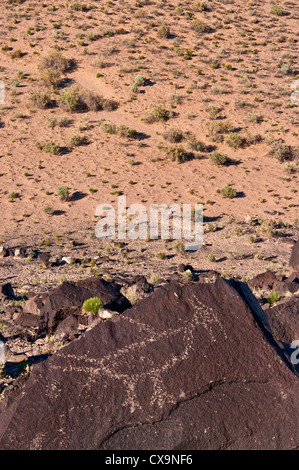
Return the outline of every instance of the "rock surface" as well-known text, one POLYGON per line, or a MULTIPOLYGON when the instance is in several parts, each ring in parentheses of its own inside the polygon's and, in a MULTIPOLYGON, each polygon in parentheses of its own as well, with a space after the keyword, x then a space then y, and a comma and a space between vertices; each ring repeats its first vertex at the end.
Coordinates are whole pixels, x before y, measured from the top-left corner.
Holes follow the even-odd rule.
MULTIPOLYGON (((120 293, 120 286, 113 283, 109 283, 102 279, 93 277, 84 280, 78 283, 65 282, 49 291, 46 297, 44 296, 37 298, 44 303, 40 308, 40 333, 47 333, 52 334, 60 322, 69 316, 80 313, 84 301, 92 297, 100 297, 104 305, 104 307, 121 313, 127 308, 131 306, 130 302, 120 293)), ((36 298, 36 303, 38 302, 36 298)))
POLYGON ((289 344, 296 340, 299 340, 299 296, 294 297, 280 302, 274 306, 265 310, 265 312, 274 335, 279 340, 289 344))
POLYGON ((248 292, 241 287, 239 292, 220 277, 214 284, 191 283, 184 286, 173 282, 160 288, 123 314, 99 324, 43 362, 35 365, 23 389, 13 397, 2 400, 0 420, 0 449, 178 449, 293 449, 299 446, 299 412, 298 405, 299 383, 293 367, 260 319, 265 315, 251 299, 248 305, 244 300, 248 292))
POLYGON ((298 272, 299 274, 299 240, 297 240, 297 241, 293 247, 292 250, 289 266, 290 268, 290 273, 294 272, 298 272))

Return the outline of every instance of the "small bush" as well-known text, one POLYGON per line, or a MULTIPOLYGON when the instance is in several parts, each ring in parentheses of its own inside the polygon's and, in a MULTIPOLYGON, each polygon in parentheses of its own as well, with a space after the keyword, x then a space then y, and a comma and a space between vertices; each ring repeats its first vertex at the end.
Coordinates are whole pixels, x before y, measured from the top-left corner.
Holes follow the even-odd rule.
POLYGON ((114 100, 105 99, 101 96, 96 94, 90 90, 86 90, 77 85, 73 85, 62 93, 58 99, 58 103, 61 108, 66 110, 70 112, 80 111, 84 111, 88 110, 93 111, 105 110, 109 111, 113 110, 117 108, 117 104, 114 100))
POLYGON ((238 134, 232 132, 227 136, 224 138, 224 142, 230 147, 234 149, 236 149, 244 146, 246 142, 246 139, 238 134))
POLYGON ((271 292, 267 300, 267 302, 271 305, 279 301, 280 299, 280 297, 277 291, 276 292, 275 290, 271 292))
POLYGON ((69 191, 68 187, 64 186, 60 186, 58 189, 58 195, 62 201, 68 201, 69 197, 69 191))
POLYGON ((182 130, 175 128, 171 128, 167 130, 166 131, 164 134, 164 139, 168 141, 173 143, 177 143, 182 142, 183 139, 184 141, 184 133, 182 130))
POLYGON ((282 7, 278 5, 274 5, 271 10, 271 13, 278 16, 282 16, 284 13, 284 11, 282 7))
POLYGON ((270 155, 271 155, 275 158, 281 162, 289 161, 294 160, 295 156, 292 146, 285 144, 285 142, 281 139, 274 142, 273 143, 270 151, 270 155))
POLYGON ((70 141, 71 146, 79 146, 84 144, 88 142, 87 141, 86 137, 79 134, 73 135, 70 141))
POLYGON ((17 50, 12 53, 11 52, 11 56, 10 54, 11 59, 19 58, 23 57, 24 54, 23 53, 20 49, 18 50, 17 50))
POLYGON ((98 313, 99 309, 103 308, 103 303, 99 297, 93 297, 88 299, 83 303, 82 309, 86 312, 89 313, 98 313))
POLYGON ((228 158, 226 155, 219 153, 221 152, 213 151, 209 156, 209 160, 210 158, 211 163, 215 164, 219 166, 221 166, 228 162, 228 158))
POLYGON ((61 147, 56 143, 52 141, 49 141, 44 145, 42 149, 46 152, 51 154, 56 155, 60 154, 61 150, 61 147))
POLYGON ((200 20, 196 19, 194 19, 191 24, 191 28, 196 31, 199 32, 204 33, 208 33, 212 31, 212 28, 207 24, 200 20))
POLYGON ((228 185, 226 186, 220 190, 220 193, 223 198, 231 198, 229 199, 235 198, 237 194, 235 189, 228 185))
POLYGON ((233 129, 233 127, 230 121, 225 121, 217 122, 219 121, 214 121, 209 123, 208 128, 209 134, 212 139, 217 142, 223 142, 224 138, 224 134, 230 133, 233 129))
POLYGON ((144 119, 145 122, 147 123, 151 123, 159 121, 166 121, 169 119, 171 114, 170 113, 163 105, 155 105, 153 109, 144 119))
POLYGON ((102 122, 101 128, 103 131, 109 134, 116 134, 117 132, 117 127, 114 123, 108 122, 104 122, 103 124, 102 122))
POLYGON ((62 74, 66 72, 67 72, 70 67, 70 61, 63 56, 60 51, 53 51, 55 52, 51 52, 46 56, 42 58, 39 65, 39 69, 41 72, 45 70, 54 70, 62 74))
POLYGON ((140 75, 138 75, 135 79, 134 83, 136 87, 141 86, 145 85, 146 81, 146 78, 144 76, 140 75))
POLYGON ((174 161, 180 163, 184 162, 190 158, 190 156, 186 151, 183 146, 179 145, 174 145, 166 149, 166 156, 172 161, 174 161))
POLYGON ((35 106, 40 109, 44 109, 48 107, 51 103, 51 99, 48 93, 38 92, 31 94, 31 99, 35 106))
POLYGON ((164 25, 162 25, 158 30, 157 35, 158 33, 158 37, 162 39, 165 38, 167 38, 166 39, 170 37, 170 30, 168 26, 164 25))

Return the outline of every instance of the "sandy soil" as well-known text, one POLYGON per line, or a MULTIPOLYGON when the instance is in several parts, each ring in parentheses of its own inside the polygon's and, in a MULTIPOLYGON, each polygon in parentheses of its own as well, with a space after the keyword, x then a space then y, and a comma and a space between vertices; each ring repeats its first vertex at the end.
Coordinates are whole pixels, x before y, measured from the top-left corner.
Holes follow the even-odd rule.
MULTIPOLYGON (((88 3, 83 11, 72 10, 72 5, 82 3, 62 0, 58 3, 30 1, 14 2, 3 0, 0 16, 0 78, 5 84, 5 104, 0 106, 0 176, 1 217, 0 240, 5 245, 41 246, 59 253, 61 242, 75 239, 84 244, 85 253, 96 256, 98 242, 92 238, 96 220, 94 216, 97 205, 103 203, 117 204, 117 190, 127 197, 128 204, 143 202, 148 206, 153 203, 204 203, 205 247, 197 253, 162 259, 152 265, 153 254, 165 251, 163 242, 155 242, 144 262, 137 268, 124 264, 123 269, 159 271, 161 264, 190 261, 200 269, 217 269, 224 273, 248 276, 267 268, 275 256, 275 269, 286 269, 292 242, 298 235, 298 161, 282 162, 269 155, 273 141, 281 139, 294 148, 298 145, 298 107, 290 105, 291 83, 298 75, 298 30, 299 6, 294 2, 283 2, 284 15, 272 13, 273 2, 210 1, 200 2, 156 1, 88 3), (54 101, 73 83, 119 103, 115 111, 68 112, 54 105, 48 109, 38 109, 30 98, 34 92, 47 92, 54 101), (173 145, 163 137, 171 127, 192 135, 208 149, 193 152, 193 159, 180 163, 167 158, 165 149, 173 145), (45 85, 41 79, 39 65, 42 59, 55 49, 73 63, 73 67, 62 75, 62 83, 56 87, 45 85), (229 120, 236 135, 262 136, 260 142, 234 149, 224 142, 215 142, 209 130, 210 123, 225 123, 229 120), (105 133, 100 125, 104 120, 137 130, 139 139, 130 139, 105 133), (155 105, 162 105, 174 114, 170 119, 149 124, 143 119, 155 105), (221 166, 213 165, 208 157, 216 150, 229 157, 232 164, 221 166), (61 155, 53 155, 37 148, 37 143, 44 145, 51 140, 62 147, 61 155), (224 199, 218 191, 230 184, 237 192, 237 198, 224 199), (49 127, 49 117, 59 120, 64 117, 70 120, 68 127, 49 127), (89 143, 76 147, 70 145, 71 138, 78 134, 86 138, 89 143), (61 201, 57 191, 60 186, 69 187, 70 201, 61 201), (130 89, 139 74, 148 81, 135 92, 130 89), (229 252, 242 253, 245 261, 224 259, 229 252), (210 26, 211 32, 199 32, 196 19, 210 26), (275 225, 274 232, 257 230, 263 223, 275 225), (169 27, 169 38, 159 37, 162 25, 169 27), (105 67, 93 66, 99 55, 104 59, 105 67), (260 220, 258 225, 243 224, 249 217, 260 220), (215 120, 210 112, 211 106, 220 108, 215 120), (290 242, 283 243, 276 231, 283 233, 290 242), (209 253, 215 254, 218 263, 207 260, 209 253), (18 49, 24 54, 19 59, 11 57, 18 49), (260 241, 249 242, 249 235, 260 237, 260 241), (265 251, 265 259, 258 259, 253 256, 265 251)), ((8 266, 1 268, 1 279, 11 276, 29 277, 32 269, 22 260, 19 272, 13 274, 8 266)), ((140 243, 131 244, 134 251, 134 264, 140 253, 140 243)), ((188 142, 180 144, 189 152, 188 142)))

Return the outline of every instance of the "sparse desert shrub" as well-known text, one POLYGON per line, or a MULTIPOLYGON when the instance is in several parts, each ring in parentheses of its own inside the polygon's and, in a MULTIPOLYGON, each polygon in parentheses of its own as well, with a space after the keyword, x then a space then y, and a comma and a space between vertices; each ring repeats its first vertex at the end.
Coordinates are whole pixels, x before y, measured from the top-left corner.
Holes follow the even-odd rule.
POLYGON ((117 132, 117 127, 114 123, 108 122, 104 122, 103 124, 102 122, 101 129, 105 132, 111 134, 116 134, 117 132))
POLYGON ((102 55, 98 56, 94 59, 93 67, 94 66, 96 68, 105 68, 107 66, 107 62, 105 57, 102 55))
POLYGON ((84 144, 87 143, 87 138, 85 136, 78 134, 77 134, 73 136, 72 137, 70 141, 70 145, 73 146, 79 146, 84 144))
POLYGON ((146 81, 146 78, 145 77, 141 75, 137 75, 137 78, 136 76, 134 83, 136 87, 145 85, 146 81))
POLYGON ((85 9, 85 5, 81 4, 83 3, 77 2, 73 2, 70 7, 72 10, 79 11, 83 11, 85 9))
POLYGON ((228 185, 226 186, 220 190, 220 193, 223 198, 235 198, 237 194, 235 189, 228 185))
POLYGON ((203 152, 207 150, 206 145, 202 142, 198 140, 197 139, 192 133, 188 133, 184 135, 185 140, 188 142, 190 148, 195 151, 199 151, 203 152))
POLYGON ((286 74, 290 74, 292 73, 292 69, 291 65, 287 63, 284 63, 280 65, 280 69, 283 74, 288 75, 286 74))
POLYGON ((44 109, 46 108, 51 104, 51 100, 50 95, 46 92, 36 92, 31 95, 31 99, 35 106, 40 109, 44 109))
POLYGON ((295 157, 294 151, 292 147, 292 146, 286 144, 283 140, 279 139, 273 143, 270 151, 270 155, 277 159, 281 162, 290 161, 294 159, 295 157))
POLYGON ((67 201, 69 198, 69 188, 65 186, 60 186, 58 189, 58 195, 62 201, 67 201))
POLYGON ((284 11, 282 7, 278 5, 273 5, 271 9, 271 13, 276 15, 278 16, 282 16, 284 13, 284 11))
POLYGON ((226 155, 219 153, 221 152, 213 151, 209 156, 210 161, 215 164, 219 166, 221 166, 228 162, 228 158, 226 155))
POLYGON ((138 134, 136 130, 134 129, 132 129, 124 125, 120 125, 117 129, 117 133, 122 137, 126 137, 129 138, 134 139, 138 137, 138 134))
POLYGON ((183 146, 179 145, 174 145, 166 149, 166 155, 171 161, 175 161, 176 162, 181 163, 189 159, 191 157, 190 156, 186 151, 183 146))
POLYGON ((208 110, 209 115, 210 119, 216 119, 219 115, 222 109, 222 108, 215 106, 211 106, 208 110))
POLYGON ((246 139, 240 135, 232 132, 224 138, 224 142, 230 147, 234 149, 236 149, 244 146, 246 142, 246 139))
POLYGON ((14 59, 23 57, 24 54, 23 53, 20 49, 17 50, 10 54, 11 59, 14 59))
POLYGON ((116 109, 117 105, 113 100, 105 99, 101 96, 96 94, 90 90, 86 90, 77 85, 73 85, 62 93, 58 99, 58 103, 61 108, 66 110, 70 112, 91 110, 89 111, 96 111, 104 109, 107 110, 112 110, 116 109))
POLYGON ((98 313, 99 309, 103 308, 103 303, 99 297, 93 297, 88 299, 83 303, 82 310, 88 313, 98 313))
POLYGON ((197 32, 206 33, 208 33, 212 31, 212 29, 209 25, 198 19, 194 19, 191 24, 191 28, 197 32))
POLYGON ((223 142, 224 138, 224 134, 226 134, 232 131, 233 127, 230 121, 223 121, 217 122, 219 121, 214 121, 209 123, 208 128, 209 134, 212 139, 217 142, 223 142))
POLYGON ((50 141, 46 143, 42 148, 45 152, 55 155, 59 155, 61 151, 61 147, 56 143, 54 141, 50 141))
POLYGON ((158 30, 158 32, 157 33, 159 38, 162 38, 160 39, 166 38, 166 39, 170 37, 170 30, 168 26, 166 25, 162 25, 158 30))
POLYGON ((212 262, 216 262, 216 256, 212 253, 211 252, 208 256, 208 261, 212 262))
POLYGON ((208 11, 210 10, 210 6, 209 2, 205 1, 197 1, 193 3, 192 8, 195 11, 200 12, 204 11, 208 11))
POLYGON ((44 213, 51 216, 54 214, 54 211, 52 207, 50 206, 45 206, 43 209, 44 213))
POLYGON ((168 128, 164 134, 164 139, 168 141, 173 143, 177 143, 182 142, 183 139, 184 141, 184 133, 182 130, 175 128, 168 128))
POLYGON ((40 74, 40 78, 45 85, 49 87, 57 88, 61 82, 62 80, 61 73, 58 71, 54 69, 43 69, 40 74))
POLYGON ((283 166, 283 170, 287 173, 290 174, 294 174, 298 172, 299 171, 299 167, 298 162, 288 162, 283 166))
POLYGON ((151 123, 159 121, 167 121, 170 117, 170 112, 162 105, 155 105, 153 109, 143 120, 147 123, 151 123))
POLYGON ((267 302, 271 305, 279 301, 280 299, 280 297, 277 291, 273 290, 275 291, 272 291, 267 299, 267 302))
POLYGON ((67 72, 70 67, 70 61, 61 54, 61 52, 57 51, 53 51, 48 54, 48 55, 43 57, 40 62, 38 67, 41 72, 45 70, 54 70, 62 74, 66 72, 67 72))

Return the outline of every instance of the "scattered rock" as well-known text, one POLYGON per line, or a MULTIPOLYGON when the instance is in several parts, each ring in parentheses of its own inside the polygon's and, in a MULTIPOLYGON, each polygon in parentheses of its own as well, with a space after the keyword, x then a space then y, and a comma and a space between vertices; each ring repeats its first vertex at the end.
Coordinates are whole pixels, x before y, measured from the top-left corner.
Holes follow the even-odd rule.
POLYGON ((40 252, 37 257, 40 264, 41 263, 46 268, 50 266, 50 259, 51 257, 49 253, 47 252, 40 252))
POLYGON ((269 270, 265 272, 258 275, 254 277, 250 280, 248 282, 248 286, 249 286, 251 290, 257 290, 261 289, 264 290, 268 290, 268 289, 272 290, 274 284, 277 280, 276 276, 273 272, 269 270))
POLYGON ((10 300, 14 299, 14 291, 12 286, 10 283, 6 283, 0 286, 0 300, 6 300, 10 299, 10 300))
POLYGON ((9 256, 9 254, 8 249, 4 248, 6 247, 0 246, 0 258, 3 258, 9 256))

